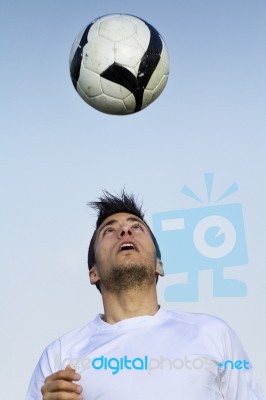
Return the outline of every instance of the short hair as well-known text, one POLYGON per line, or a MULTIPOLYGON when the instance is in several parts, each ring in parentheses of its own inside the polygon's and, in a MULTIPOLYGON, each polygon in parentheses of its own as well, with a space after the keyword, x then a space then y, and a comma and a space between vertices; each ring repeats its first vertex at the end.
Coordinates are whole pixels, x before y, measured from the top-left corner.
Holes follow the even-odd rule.
MULTIPOLYGON (((142 220, 147 227, 150 234, 156 250, 156 255, 161 261, 161 254, 159 246, 156 239, 151 230, 149 226, 144 219, 144 213, 141 209, 142 205, 138 205, 136 200, 133 194, 127 194, 124 189, 121 192, 120 196, 118 196, 111 194, 107 191, 103 189, 103 194, 98 199, 98 201, 93 201, 88 203, 88 205, 97 211, 97 220, 95 229, 89 245, 88 254, 88 266, 89 270, 92 268, 96 261, 95 258, 95 245, 97 230, 104 220, 110 216, 117 213, 128 213, 136 216, 142 220)), ((98 285, 95 286, 100 290, 98 285)))

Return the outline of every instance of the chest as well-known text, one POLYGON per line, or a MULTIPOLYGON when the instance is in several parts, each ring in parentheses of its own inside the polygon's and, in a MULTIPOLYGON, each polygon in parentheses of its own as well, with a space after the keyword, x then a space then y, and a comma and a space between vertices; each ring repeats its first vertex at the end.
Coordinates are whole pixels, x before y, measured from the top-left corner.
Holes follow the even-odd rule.
POLYGON ((80 383, 83 388, 83 394, 84 400, 136 400, 146 400, 150 397, 154 400, 161 400, 165 397, 169 400, 192 400, 196 399, 213 400, 220 399, 219 390, 220 382, 219 369, 217 365, 216 356, 212 350, 204 346, 202 341, 191 331, 187 334, 164 329, 155 331, 151 329, 139 329, 110 335, 104 334, 90 339, 88 345, 74 351, 71 356, 76 364, 76 369, 82 376, 80 383))

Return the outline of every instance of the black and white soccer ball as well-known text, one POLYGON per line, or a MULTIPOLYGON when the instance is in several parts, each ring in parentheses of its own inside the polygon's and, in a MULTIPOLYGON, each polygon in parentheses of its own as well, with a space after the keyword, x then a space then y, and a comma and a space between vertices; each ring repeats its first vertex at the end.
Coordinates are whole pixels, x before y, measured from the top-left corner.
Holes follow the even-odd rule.
POLYGON ((72 45, 70 56, 70 72, 72 81, 75 88, 84 101, 96 109, 108 114, 125 115, 140 111, 156 99, 161 93, 166 85, 169 73, 169 58, 166 46, 160 34, 148 23, 134 16, 122 14, 111 14, 96 19, 79 34, 72 45))

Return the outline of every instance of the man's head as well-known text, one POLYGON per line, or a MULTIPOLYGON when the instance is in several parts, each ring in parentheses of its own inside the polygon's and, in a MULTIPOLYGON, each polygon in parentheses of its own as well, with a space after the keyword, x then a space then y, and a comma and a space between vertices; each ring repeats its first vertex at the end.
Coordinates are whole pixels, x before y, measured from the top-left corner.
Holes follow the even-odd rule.
MULTIPOLYGON (((102 196, 97 201, 88 203, 91 207, 97 210, 98 216, 95 229, 89 246, 88 259, 88 266, 90 270, 97 268, 100 275, 104 269, 107 273, 106 263, 113 264, 114 274, 117 273, 117 279, 121 278, 121 273, 128 274, 128 278, 134 279, 134 275, 137 284, 137 273, 140 281, 145 271, 142 263, 151 264, 151 269, 154 262, 157 265, 156 270, 157 274, 163 275, 160 250, 157 242, 151 230, 145 221, 141 206, 137 205, 136 201, 133 195, 127 195, 123 189, 120 196, 116 196, 104 191, 102 196), (124 269, 120 264, 125 265, 124 269)), ((99 283, 96 281, 96 286, 100 290, 99 283)), ((104 275, 100 279, 104 281, 104 275)), ((125 282, 128 279, 124 277, 125 282)), ((153 276, 156 276, 154 271, 153 276)))

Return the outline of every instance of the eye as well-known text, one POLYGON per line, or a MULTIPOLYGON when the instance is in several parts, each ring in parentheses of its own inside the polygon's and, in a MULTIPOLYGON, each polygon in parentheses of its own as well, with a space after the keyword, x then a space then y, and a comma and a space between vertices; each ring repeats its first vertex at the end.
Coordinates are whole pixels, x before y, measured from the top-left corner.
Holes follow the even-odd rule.
POLYGON ((137 230, 140 229, 142 230, 142 227, 140 223, 137 223, 133 225, 132 228, 137 230))
POLYGON ((109 226, 110 227, 106 227, 103 232, 103 235, 107 233, 110 233, 114 231, 114 228, 109 226))

